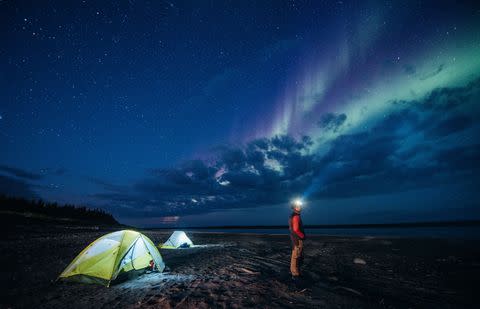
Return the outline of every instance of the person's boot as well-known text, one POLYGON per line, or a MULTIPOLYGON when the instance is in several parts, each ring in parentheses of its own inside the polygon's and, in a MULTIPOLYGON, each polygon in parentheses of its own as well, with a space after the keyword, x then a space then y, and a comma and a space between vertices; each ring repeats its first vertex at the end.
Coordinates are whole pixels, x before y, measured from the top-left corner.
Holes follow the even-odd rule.
POLYGON ((300 276, 293 276, 293 274, 291 279, 292 284, 292 288, 294 291, 298 291, 302 289, 302 281, 300 276))

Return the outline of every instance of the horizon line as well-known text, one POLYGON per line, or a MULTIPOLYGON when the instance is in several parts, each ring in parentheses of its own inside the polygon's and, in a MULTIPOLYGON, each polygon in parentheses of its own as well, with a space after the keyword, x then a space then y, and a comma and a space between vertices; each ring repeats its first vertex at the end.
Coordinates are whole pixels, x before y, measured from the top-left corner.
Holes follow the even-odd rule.
MULTIPOLYGON (((325 224, 305 225, 304 228, 317 229, 322 228, 326 229, 343 228, 386 228, 397 227, 401 228, 412 227, 437 227, 460 226, 480 226, 480 219, 476 219, 474 220, 439 221, 404 222, 390 223, 371 223, 349 224, 325 224)), ((136 227, 140 229, 163 229, 167 230, 176 229, 288 229, 288 225, 225 225, 223 226, 174 226, 166 227, 152 226, 136 227)))

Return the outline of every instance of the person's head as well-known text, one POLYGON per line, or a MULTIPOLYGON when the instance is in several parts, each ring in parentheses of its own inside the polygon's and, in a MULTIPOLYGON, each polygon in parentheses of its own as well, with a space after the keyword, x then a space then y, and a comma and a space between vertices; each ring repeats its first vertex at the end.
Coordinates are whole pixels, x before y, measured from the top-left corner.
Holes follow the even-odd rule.
POLYGON ((291 207, 294 212, 299 213, 300 213, 302 209, 303 203, 300 199, 296 199, 291 202, 291 207))

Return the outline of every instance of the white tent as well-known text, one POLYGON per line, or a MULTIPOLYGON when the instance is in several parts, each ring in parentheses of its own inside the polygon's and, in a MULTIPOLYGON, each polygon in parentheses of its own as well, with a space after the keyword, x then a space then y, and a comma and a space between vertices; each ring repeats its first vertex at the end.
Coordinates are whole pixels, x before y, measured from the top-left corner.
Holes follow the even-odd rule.
POLYGON ((161 248, 172 249, 190 247, 194 246, 193 245, 193 243, 183 231, 175 231, 169 238, 162 246, 161 248))

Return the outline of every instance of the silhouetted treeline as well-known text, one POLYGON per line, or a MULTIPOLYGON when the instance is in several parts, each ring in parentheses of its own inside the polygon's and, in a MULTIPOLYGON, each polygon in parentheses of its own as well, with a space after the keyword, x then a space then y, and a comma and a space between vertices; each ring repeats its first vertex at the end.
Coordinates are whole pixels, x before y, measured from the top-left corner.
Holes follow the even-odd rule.
POLYGON ((69 219, 73 221, 80 221, 89 224, 97 224, 114 225, 119 224, 112 215, 101 209, 93 209, 82 206, 81 207, 67 204, 63 205, 45 202, 41 200, 29 200, 22 198, 16 198, 0 195, 0 211, 7 212, 4 214, 22 214, 26 216, 35 216, 40 217, 44 216, 50 219, 69 219))

